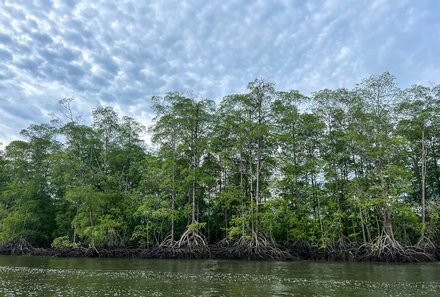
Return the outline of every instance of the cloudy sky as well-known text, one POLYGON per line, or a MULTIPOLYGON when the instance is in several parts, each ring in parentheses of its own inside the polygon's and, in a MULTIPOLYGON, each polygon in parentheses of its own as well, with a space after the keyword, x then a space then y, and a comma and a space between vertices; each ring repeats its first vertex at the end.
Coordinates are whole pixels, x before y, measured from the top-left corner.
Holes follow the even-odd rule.
POLYGON ((297 89, 306 94, 325 88, 351 87, 369 75, 389 71, 396 76, 401 87, 407 87, 415 83, 427 85, 440 82, 440 2, 436 0, 407 1, 403 0, 313 1, 291 0, 243 1, 208 1, 204 0, 150 1, 0 0, 0 141, 4 145, 19 137, 19 131, 33 123, 49 122, 49 113, 58 111, 57 102, 66 97, 76 98, 72 104, 75 111, 86 118, 90 116, 91 109, 99 104, 112 106, 122 114, 132 116, 147 125, 151 117, 149 103, 152 95, 163 95, 168 91, 192 92, 199 96, 217 100, 227 94, 245 91, 246 83, 257 77, 269 79, 277 84, 278 89, 297 89))

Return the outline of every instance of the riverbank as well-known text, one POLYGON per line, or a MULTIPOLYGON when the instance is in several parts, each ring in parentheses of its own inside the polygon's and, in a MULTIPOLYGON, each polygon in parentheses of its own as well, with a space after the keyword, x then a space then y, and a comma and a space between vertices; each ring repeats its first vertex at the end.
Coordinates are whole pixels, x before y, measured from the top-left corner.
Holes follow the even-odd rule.
POLYGON ((0 255, 23 255, 38 256, 61 257, 81 257, 124 258, 163 259, 220 259, 231 260, 292 261, 302 260, 333 261, 360 262, 390 262, 399 263, 422 262, 434 262, 440 260, 440 248, 426 250, 413 246, 405 247, 404 253, 391 253, 384 255, 377 255, 371 252, 373 247, 360 246, 362 247, 339 249, 318 249, 304 246, 287 248, 279 245, 272 250, 259 251, 242 249, 236 247, 232 247, 216 245, 210 245, 203 249, 176 248, 159 246, 150 248, 137 247, 115 248, 74 247, 62 248, 49 248, 33 247, 29 245, 4 245, 0 247, 0 255))

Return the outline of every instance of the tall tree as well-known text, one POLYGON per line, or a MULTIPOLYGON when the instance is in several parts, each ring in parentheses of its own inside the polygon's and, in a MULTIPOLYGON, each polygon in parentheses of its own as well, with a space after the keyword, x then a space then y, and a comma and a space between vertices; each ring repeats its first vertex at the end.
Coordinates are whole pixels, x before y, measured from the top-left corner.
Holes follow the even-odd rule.
POLYGON ((9 182, 5 184, 2 207, 5 212, 0 229, 0 241, 4 243, 22 244, 27 243, 33 244, 48 245, 50 242, 50 236, 54 229, 54 217, 52 205, 52 193, 48 180, 50 174, 49 156, 59 149, 59 145, 54 139, 55 131, 50 125, 32 125, 28 128, 21 131, 22 136, 28 141, 15 141, 10 143, 6 148, 5 158, 9 161, 11 173, 9 182))
POLYGON ((409 169, 413 170, 417 186, 415 191, 420 197, 422 223, 420 232, 421 236, 418 244, 428 244, 433 245, 426 236, 427 226, 427 198, 427 185, 426 180, 429 173, 427 171, 428 160, 433 158, 427 154, 431 149, 435 136, 434 128, 437 121, 436 118, 440 110, 440 105, 431 88, 415 85, 406 91, 406 99, 397 106, 397 110, 400 114, 400 119, 398 127, 398 132, 408 140, 409 169))
MULTIPOLYGON (((200 247, 205 248, 207 243, 200 233, 200 228, 206 224, 199 222, 200 212, 200 205, 204 202, 202 198, 203 197, 202 188, 200 182, 204 174, 202 169, 203 165, 203 159, 207 146, 208 136, 212 127, 211 122, 214 105, 212 101, 208 100, 197 100, 183 96, 177 93, 170 93, 155 105, 156 110, 160 112, 156 120, 156 125, 152 128, 156 133, 152 140, 159 141, 166 145, 166 149, 171 150, 171 154, 173 159, 171 173, 173 182, 172 185, 171 197, 173 202, 175 201, 175 176, 176 172, 175 165, 175 159, 178 151, 179 156, 187 165, 187 171, 186 186, 188 191, 191 208, 190 220, 187 229, 176 243, 176 246, 193 248, 200 247), (170 133, 167 138, 163 136, 173 129, 176 131, 170 133)), ((174 234, 173 230, 172 239, 173 241, 174 234)))

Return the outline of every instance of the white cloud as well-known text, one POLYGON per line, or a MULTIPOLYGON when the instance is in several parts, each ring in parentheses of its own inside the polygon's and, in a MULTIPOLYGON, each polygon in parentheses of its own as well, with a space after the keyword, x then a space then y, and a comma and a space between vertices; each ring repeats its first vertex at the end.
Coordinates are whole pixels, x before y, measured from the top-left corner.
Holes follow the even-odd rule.
POLYGON ((78 112, 89 115, 92 108, 98 104, 111 104, 123 113, 139 119, 145 125, 150 119, 149 98, 153 95, 163 95, 168 91, 191 91, 217 100, 227 94, 245 91, 247 82, 257 77, 271 78, 281 89, 298 89, 307 94, 322 88, 351 87, 367 75, 389 70, 397 77, 403 87, 416 83, 427 83, 437 79, 440 62, 437 56, 440 40, 438 33, 440 29, 440 4, 433 0, 417 1, 306 1, 172 1, 55 1, 6 1, 0 8, 0 142, 6 143, 17 137, 20 130, 31 123, 49 121, 48 112, 57 110, 57 100, 73 96, 78 112), (32 114, 20 111, 24 105, 33 110, 32 114))

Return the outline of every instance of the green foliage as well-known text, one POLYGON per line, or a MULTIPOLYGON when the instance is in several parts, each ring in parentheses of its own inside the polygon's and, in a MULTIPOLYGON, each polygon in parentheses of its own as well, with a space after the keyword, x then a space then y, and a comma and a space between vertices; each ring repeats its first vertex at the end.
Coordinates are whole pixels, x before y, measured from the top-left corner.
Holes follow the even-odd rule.
POLYGON ((54 239, 51 245, 52 248, 72 248, 79 247, 79 245, 75 243, 71 242, 68 236, 62 236, 54 239))
POLYGON ((405 244, 414 244, 423 233, 440 244, 440 166, 440 87, 413 86, 406 90, 399 90, 393 76, 387 72, 365 78, 353 89, 321 90, 307 97, 296 91, 277 91, 273 83, 259 79, 250 82, 245 93, 225 96, 216 107, 212 100, 197 99, 175 92, 153 98, 154 121, 150 129, 152 145, 148 148, 142 140, 145 129, 132 118, 118 115, 110 106, 98 106, 92 111, 93 125, 82 124, 72 110, 72 98, 60 101, 61 115, 55 117, 53 124, 31 125, 20 133, 24 139, 10 142, 0 154, 0 244, 27 242, 39 246, 72 247, 80 246, 115 247, 130 245, 153 246, 171 238, 174 242, 186 231, 204 233, 211 244, 224 238, 235 239, 261 233, 285 244, 303 240, 320 249, 326 249, 348 239, 359 244, 373 242, 384 230, 405 244))
POLYGON ((192 223, 188 225, 188 228, 189 232, 197 232, 205 228, 206 227, 206 223, 204 221, 203 223, 195 222, 196 223, 192 223))

